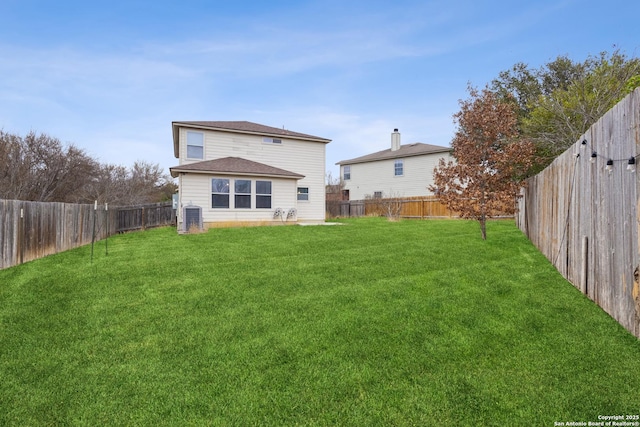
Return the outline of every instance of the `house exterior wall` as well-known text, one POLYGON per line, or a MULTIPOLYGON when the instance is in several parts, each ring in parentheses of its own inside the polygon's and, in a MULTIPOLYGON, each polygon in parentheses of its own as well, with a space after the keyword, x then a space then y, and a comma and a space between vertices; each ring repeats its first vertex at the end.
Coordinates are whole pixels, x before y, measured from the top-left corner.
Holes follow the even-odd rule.
MULTIPOLYGON (((245 134, 213 130, 179 127, 179 164, 184 165, 197 162, 227 157, 241 157, 306 176, 299 180, 289 179, 282 182, 278 181, 278 191, 274 186, 273 195, 282 199, 274 198, 270 218, 277 207, 288 209, 296 207, 298 222, 323 222, 325 218, 325 189, 324 185, 326 149, 326 143, 281 137, 281 144, 265 143, 262 135, 245 134), (204 148, 203 159, 187 159, 187 131, 204 133, 204 148), (297 187, 308 188, 308 201, 297 201, 297 187), (288 196, 279 195, 280 191, 284 191, 288 196)), ((190 202, 189 196, 194 196, 193 204, 199 199, 198 205, 203 208, 203 217, 207 216, 204 211, 211 210, 211 198, 210 178, 206 180, 193 174, 183 174, 180 183, 180 202, 184 204, 190 202), (195 191, 202 195, 196 198, 195 191)), ((249 215, 261 221, 267 213, 257 211, 247 212, 241 211, 236 213, 228 213, 229 218, 237 214, 239 222, 249 215)), ((209 215, 221 215, 210 211, 209 215)))
MULTIPOLYGON (((449 153, 435 153, 396 159, 389 159, 349 165, 351 178, 345 181, 345 190, 349 190, 349 199, 354 200, 361 200, 368 196, 374 196, 374 192, 382 192, 384 197, 392 194, 402 197, 429 196, 434 194, 427 189, 433 182, 433 172, 441 157, 447 160, 454 160, 449 153), (402 176, 395 176, 395 160, 403 160, 403 166, 404 172, 402 176)), ((341 165, 340 170, 341 177, 344 177, 344 165, 341 165)))
MULTIPOLYGON (((202 208, 202 218, 205 226, 214 226, 218 223, 236 222, 247 223, 282 223, 281 218, 274 218, 274 212, 278 207, 286 211, 296 206, 297 191, 295 179, 271 178, 256 176, 244 176, 238 177, 227 175, 205 174, 184 174, 180 177, 182 206, 197 206, 202 208), (223 208, 212 208, 212 182, 213 178, 252 180, 252 188, 251 208, 247 209, 223 208), (267 209, 256 208, 255 180, 271 181, 272 189, 271 208, 267 209)), ((233 188, 230 195, 230 205, 233 206, 233 188)))

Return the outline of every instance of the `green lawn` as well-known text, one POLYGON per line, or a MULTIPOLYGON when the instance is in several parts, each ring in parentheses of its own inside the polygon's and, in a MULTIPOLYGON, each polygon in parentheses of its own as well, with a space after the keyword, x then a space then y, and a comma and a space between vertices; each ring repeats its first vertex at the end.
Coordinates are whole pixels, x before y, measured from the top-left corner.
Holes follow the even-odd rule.
POLYGON ((554 426, 554 422, 597 421, 599 415, 640 414, 640 342, 566 281, 555 270, 510 221, 488 223, 488 241, 481 241, 477 223, 466 221, 390 221, 366 217, 337 226, 216 229, 203 234, 179 235, 169 228, 110 237, 106 256, 104 242, 97 243, 92 264, 88 246, 0 272, 0 425, 269 425, 343 425, 362 426, 443 425, 527 425, 554 426))

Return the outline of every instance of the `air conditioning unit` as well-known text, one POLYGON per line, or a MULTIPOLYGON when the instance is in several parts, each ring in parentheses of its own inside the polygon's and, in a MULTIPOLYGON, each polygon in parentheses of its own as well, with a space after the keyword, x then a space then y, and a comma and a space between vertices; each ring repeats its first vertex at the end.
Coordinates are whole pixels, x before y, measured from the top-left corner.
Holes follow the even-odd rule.
POLYGON ((197 206, 185 206, 183 209, 183 232, 188 232, 191 230, 196 229, 199 231, 203 229, 202 214, 202 208, 197 206))

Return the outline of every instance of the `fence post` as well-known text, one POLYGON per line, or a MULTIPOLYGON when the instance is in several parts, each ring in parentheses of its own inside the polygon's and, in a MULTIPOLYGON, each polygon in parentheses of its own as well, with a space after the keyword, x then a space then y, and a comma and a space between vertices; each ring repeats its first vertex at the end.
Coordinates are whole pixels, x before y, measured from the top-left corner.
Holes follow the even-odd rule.
POLYGON ((20 207, 20 215, 18 227, 18 242, 19 264, 22 264, 24 259, 24 252, 25 238, 24 234, 25 230, 24 221, 24 208, 20 207))
POLYGON ((582 275, 581 290, 584 295, 588 295, 588 237, 583 235, 582 246, 582 275))
POLYGON ((108 241, 110 229, 109 228, 109 220, 108 203, 105 203, 105 220, 106 224, 105 249, 105 255, 108 255, 108 241))
POLYGON ((94 206, 93 224, 92 229, 91 253, 91 264, 93 260, 94 249, 94 246, 96 234, 96 226, 97 206, 97 201, 96 199, 94 206))
POLYGON ((145 210, 144 205, 141 209, 141 216, 142 230, 145 230, 145 210))

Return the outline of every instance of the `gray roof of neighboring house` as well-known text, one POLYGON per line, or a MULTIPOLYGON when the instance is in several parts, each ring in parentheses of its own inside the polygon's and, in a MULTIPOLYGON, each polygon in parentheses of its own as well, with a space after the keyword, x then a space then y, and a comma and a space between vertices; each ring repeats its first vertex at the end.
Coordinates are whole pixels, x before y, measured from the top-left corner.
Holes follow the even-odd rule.
POLYGON ((218 159, 198 162, 179 166, 171 167, 170 172, 172 177, 177 177, 180 172, 193 173, 211 173, 227 175, 259 176, 284 178, 303 179, 303 175, 257 162, 237 157, 226 157, 218 159))
POLYGON ((402 145, 398 150, 394 151, 388 149, 356 158, 340 161, 335 164, 341 165, 362 163, 399 158, 402 158, 430 154, 444 153, 452 151, 450 147, 446 147, 427 144, 417 142, 417 143, 402 145))
POLYGON ((316 142, 328 143, 332 141, 329 139, 302 133, 290 131, 283 128, 277 128, 246 121, 173 121, 172 126, 175 158, 179 158, 178 133, 179 127, 185 127, 197 129, 214 130, 236 133, 241 133, 275 137, 297 139, 306 140, 316 142))

